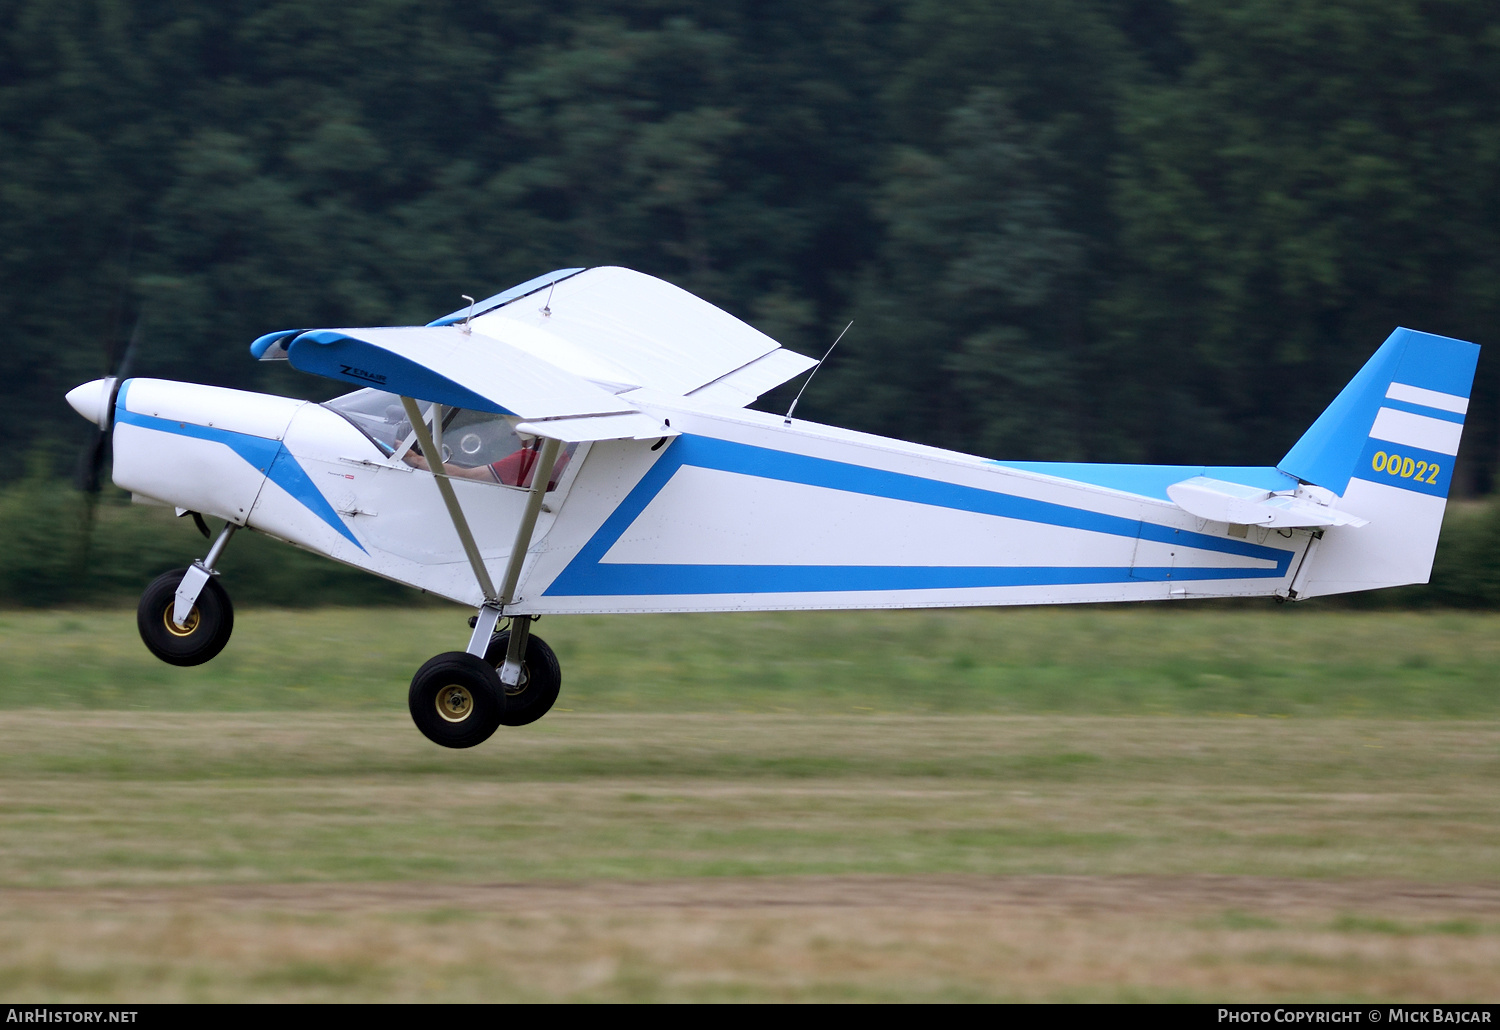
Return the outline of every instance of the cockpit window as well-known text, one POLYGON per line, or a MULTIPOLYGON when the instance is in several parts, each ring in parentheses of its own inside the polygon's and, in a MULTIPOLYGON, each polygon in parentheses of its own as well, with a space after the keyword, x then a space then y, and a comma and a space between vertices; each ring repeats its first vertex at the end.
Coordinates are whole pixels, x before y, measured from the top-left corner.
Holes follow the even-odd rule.
MULTIPOLYGON (((450 476, 529 489, 541 446, 540 438, 519 435, 514 428, 515 420, 501 415, 467 409, 445 408, 442 423, 443 466, 450 476)), ((405 463, 430 470, 398 396, 367 388, 327 401, 324 405, 354 424, 388 456, 399 454, 405 463)), ((570 443, 560 453, 547 488, 554 491, 577 446, 570 443)))
POLYGON ((324 406, 340 414, 363 432, 388 456, 400 445, 398 430, 403 434, 410 430, 400 398, 388 393, 371 389, 362 389, 324 402, 324 406))
POLYGON ((443 427, 444 461, 464 467, 477 467, 499 461, 526 445, 504 416, 464 409, 451 409, 445 417, 443 427))

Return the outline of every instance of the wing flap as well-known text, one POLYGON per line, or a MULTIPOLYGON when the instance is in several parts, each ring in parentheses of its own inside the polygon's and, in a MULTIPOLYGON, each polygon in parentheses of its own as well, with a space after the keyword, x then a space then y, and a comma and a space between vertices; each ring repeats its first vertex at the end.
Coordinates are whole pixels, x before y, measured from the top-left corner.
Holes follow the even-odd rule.
POLYGON ((765 355, 690 393, 692 398, 741 407, 748 405, 770 390, 805 372, 818 364, 816 359, 782 348, 765 355))
POLYGON ((678 436, 678 431, 667 426, 658 418, 642 413, 562 418, 522 422, 516 426, 516 432, 556 439, 565 443, 574 443, 629 439, 642 440, 678 436))

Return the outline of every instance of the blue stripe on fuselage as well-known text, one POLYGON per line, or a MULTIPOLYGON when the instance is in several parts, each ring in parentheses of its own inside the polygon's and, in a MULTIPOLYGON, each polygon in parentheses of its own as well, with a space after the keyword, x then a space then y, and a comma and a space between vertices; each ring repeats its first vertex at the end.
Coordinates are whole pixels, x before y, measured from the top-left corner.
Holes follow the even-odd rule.
POLYGON ((1035 473, 1165 501, 1171 501, 1167 488, 1190 478, 1202 476, 1268 491, 1293 490, 1299 485, 1297 479, 1272 467, 1248 466, 1195 466, 1118 464, 1034 461, 994 461, 990 464, 1035 473))
POLYGON ((365 550, 323 495, 318 491, 305 471, 281 442, 247 434, 132 412, 125 408, 125 393, 123 389, 116 405, 115 421, 148 429, 223 444, 275 483, 361 550, 365 550))
POLYGON ((1122 582, 1133 580, 1279 578, 1285 575, 1294 552, 968 486, 700 436, 679 436, 544 593, 548 596, 814 592, 857 590, 900 590, 1122 582), (685 465, 1131 538, 1144 539, 1274 562, 1274 568, 1141 568, 882 566, 801 566, 640 564, 603 563, 603 557, 681 467, 685 465))

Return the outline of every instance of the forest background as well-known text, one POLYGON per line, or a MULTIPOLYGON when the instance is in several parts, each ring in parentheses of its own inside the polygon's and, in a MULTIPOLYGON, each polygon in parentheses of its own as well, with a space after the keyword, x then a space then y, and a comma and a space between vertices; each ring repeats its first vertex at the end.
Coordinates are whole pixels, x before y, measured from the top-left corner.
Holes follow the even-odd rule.
MULTIPOLYGON (((1396 325, 1488 343, 1500 309, 1500 7, 1481 0, 827 0, 823 3, 560 0, 383 0, 342 6, 294 0, 0 0, 0 534, 0 603, 54 603, 122 594, 201 549, 109 496, 90 544, 68 479, 93 430, 61 400, 67 388, 104 374, 132 331, 141 339, 134 373, 319 398, 337 391, 315 379, 249 360, 247 343, 268 330, 305 326, 418 324, 554 267, 621 264, 663 277, 720 305, 794 349, 819 356, 850 318, 856 324, 798 408, 807 418, 1006 459, 1273 464, 1396 325)), ((1500 606, 1500 515, 1471 504, 1447 532, 1434 589, 1395 595, 1400 602, 1500 606)), ((247 556, 238 597, 287 603, 394 596, 289 551, 236 546, 247 556)), ((1482 359, 1453 493, 1482 498, 1500 489, 1500 366, 1482 359)))

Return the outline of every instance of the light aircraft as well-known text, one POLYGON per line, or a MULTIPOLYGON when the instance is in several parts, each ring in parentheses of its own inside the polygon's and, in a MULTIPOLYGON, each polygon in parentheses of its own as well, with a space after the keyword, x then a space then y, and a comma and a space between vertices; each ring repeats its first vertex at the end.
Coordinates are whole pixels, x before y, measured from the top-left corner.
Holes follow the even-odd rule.
POLYGON ((214 565, 242 526, 476 609, 467 649, 437 655, 415 674, 408 696, 413 721, 432 742, 461 749, 544 715, 559 694, 559 662, 530 626, 541 614, 982 606, 1260 596, 1294 599, 1428 581, 1479 350, 1475 344, 1398 328, 1277 465, 1259 468, 997 461, 750 410, 745 405, 817 365, 699 297, 628 268, 598 267, 550 272, 421 327, 291 329, 261 336, 250 352, 357 388, 325 404, 152 378, 102 379, 74 388, 67 401, 113 437, 113 481, 141 501, 225 523, 206 556, 149 584, 139 605, 138 626, 148 649, 168 663, 191 666, 212 659, 228 642, 234 615, 214 565))

